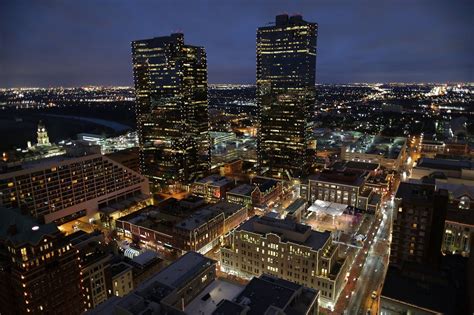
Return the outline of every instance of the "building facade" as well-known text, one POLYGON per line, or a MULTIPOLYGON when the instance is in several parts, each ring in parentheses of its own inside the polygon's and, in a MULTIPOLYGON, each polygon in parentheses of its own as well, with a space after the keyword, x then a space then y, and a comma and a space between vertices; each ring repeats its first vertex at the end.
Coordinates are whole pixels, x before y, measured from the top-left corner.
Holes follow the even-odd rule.
POLYGON ((203 47, 185 45, 183 34, 178 33, 166 36, 132 42, 133 67, 136 99, 136 112, 140 151, 140 165, 141 173, 145 175, 155 184, 164 184, 191 183, 196 179, 202 177, 210 168, 210 142, 208 130, 207 65, 206 54, 203 47))
POLYGON ((312 204, 316 200, 320 200, 332 202, 349 205, 354 207, 358 207, 358 202, 359 196, 363 189, 365 181, 364 175, 362 172, 350 171, 345 171, 323 170, 323 171, 313 176, 309 177, 309 199, 312 204))
POLYGON ((422 264, 428 267, 438 268, 440 259, 443 235, 448 203, 448 193, 445 189, 436 191, 434 185, 417 184, 402 182, 397 191, 395 198, 395 203, 391 249, 390 258, 390 265, 395 267, 402 268, 404 263, 411 263, 422 264))
POLYGON ((179 205, 169 207, 175 216, 170 211, 162 210, 152 207, 146 208, 124 217, 117 220, 116 224, 118 231, 127 237, 151 246, 169 246, 179 250, 186 251, 192 250, 204 253, 220 242, 220 238, 238 225, 248 217, 248 210, 247 206, 223 201, 217 203, 208 205, 203 203, 187 211, 182 215, 177 215, 179 205))
POLYGON ((83 314, 85 307, 81 286, 82 280, 79 257, 78 253, 53 223, 41 224, 29 215, 21 214, 18 209, 0 208, 0 293, 1 313, 8 314, 83 314))
POLYGON ((93 217, 99 209, 114 203, 139 196, 149 197, 148 179, 100 154, 92 154, 79 157, 57 157, 40 161, 27 166, 21 170, 0 174, 0 206, 8 208, 19 208, 28 212, 33 216, 42 219, 46 222, 67 222, 83 216, 93 217))
POLYGON ((310 139, 315 100, 316 43, 317 31, 317 24, 308 22, 298 15, 289 17, 285 14, 276 16, 275 25, 257 28, 257 91, 258 125, 257 154, 258 165, 262 173, 269 171, 271 176, 282 177, 301 177, 307 173, 312 163, 313 150, 310 139))
POLYGON ((333 306, 344 286, 348 260, 339 258, 339 245, 332 243, 331 233, 313 231, 310 226, 299 224, 291 220, 281 220, 268 217, 259 217, 255 216, 247 221, 233 232, 228 245, 221 248, 221 266, 224 271, 246 277, 254 277, 265 273, 309 287, 320 291, 320 302, 329 307, 333 306))

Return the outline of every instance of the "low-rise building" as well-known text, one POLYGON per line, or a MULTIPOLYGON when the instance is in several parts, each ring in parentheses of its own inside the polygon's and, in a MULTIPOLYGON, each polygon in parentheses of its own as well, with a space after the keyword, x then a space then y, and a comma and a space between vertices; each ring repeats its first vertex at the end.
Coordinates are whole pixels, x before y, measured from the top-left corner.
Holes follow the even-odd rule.
POLYGON ((267 179, 261 180, 256 181, 254 180, 252 184, 243 184, 236 187, 227 192, 226 196, 228 201, 234 203, 256 207, 263 207, 267 204, 275 200, 281 196, 282 191, 282 187, 281 182, 276 180, 271 179, 267 179))
POLYGON ((363 188, 365 183, 365 172, 354 171, 323 170, 317 174, 309 177, 309 199, 312 204, 316 200, 320 200, 334 202, 342 204, 346 204, 355 207, 357 207, 359 195, 363 188))
POLYGON ((221 248, 221 267, 224 271, 244 277, 254 277, 265 273, 309 287, 320 291, 320 302, 329 307, 333 306, 343 288, 348 264, 346 259, 339 257, 339 245, 332 242, 331 233, 314 231, 308 226, 289 220, 282 220, 269 217, 260 217, 254 216, 236 229, 229 239, 229 244, 221 248))
POLYGON ((171 246, 177 249, 185 251, 192 250, 205 252, 219 243, 220 238, 247 218, 248 214, 247 206, 224 201, 213 204, 206 204, 202 198, 194 197, 172 202, 165 206, 153 206, 145 208, 129 215, 118 219, 116 223, 118 231, 125 236, 140 242, 147 246, 158 248, 165 246, 171 246))
POLYGON ((375 190, 364 188, 360 194, 358 199, 357 208, 364 210, 365 210, 370 213, 377 213, 380 208, 381 200, 381 195, 377 193, 373 192, 375 190))
POLYGON ((395 138, 369 135, 364 135, 351 144, 342 147, 341 152, 341 160, 364 162, 379 164, 387 169, 398 170, 403 164, 406 154, 406 138, 400 137, 395 138))
POLYGON ((259 277, 254 277, 237 296, 232 299, 223 299, 218 303, 216 308, 211 315, 230 315, 228 314, 243 315, 277 314, 286 315, 314 315, 318 314, 318 304, 319 292, 302 285, 297 284, 271 275, 264 274, 259 277))
POLYGON ((218 200, 225 199, 225 193, 233 187, 233 180, 219 175, 214 174, 196 181, 191 185, 191 191, 194 195, 206 198, 208 200, 212 200, 216 201, 218 200))
POLYGON ((164 315, 168 314, 179 315, 185 314, 184 310, 187 305, 211 283, 216 279, 216 262, 206 257, 195 252, 188 252, 177 260, 159 272, 148 279, 132 292, 124 297, 115 297, 92 311, 88 314, 111 314, 122 315, 145 314, 155 314, 164 315))
POLYGON ((448 210, 445 222, 445 227, 442 248, 443 253, 459 254, 463 256, 470 256, 471 244, 471 240, 474 236, 474 213, 473 209, 461 209, 457 207, 450 207, 448 210))
POLYGON ((432 177, 442 179, 445 183, 456 184, 468 184, 474 182, 474 161, 458 159, 456 160, 452 159, 430 158, 421 158, 413 168, 410 178, 413 179, 421 179, 425 177, 432 177))
POLYGON ((111 279, 111 284, 112 294, 116 296, 122 297, 134 290, 133 281, 133 267, 125 262, 120 262, 115 264, 111 265, 110 269, 111 279))
POLYGON ((301 198, 296 198, 284 211, 286 214, 286 218, 288 218, 300 224, 302 216, 307 208, 307 204, 308 205, 306 200, 301 198))

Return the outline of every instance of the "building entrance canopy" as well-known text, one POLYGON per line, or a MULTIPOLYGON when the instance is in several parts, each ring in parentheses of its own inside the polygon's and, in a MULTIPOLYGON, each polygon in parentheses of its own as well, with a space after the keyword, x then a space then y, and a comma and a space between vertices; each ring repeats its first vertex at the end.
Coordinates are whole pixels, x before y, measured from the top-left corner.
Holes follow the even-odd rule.
POLYGON ((338 216, 342 215, 347 208, 348 206, 345 204, 330 202, 317 199, 308 209, 308 211, 316 212, 316 214, 325 214, 333 216, 338 216))

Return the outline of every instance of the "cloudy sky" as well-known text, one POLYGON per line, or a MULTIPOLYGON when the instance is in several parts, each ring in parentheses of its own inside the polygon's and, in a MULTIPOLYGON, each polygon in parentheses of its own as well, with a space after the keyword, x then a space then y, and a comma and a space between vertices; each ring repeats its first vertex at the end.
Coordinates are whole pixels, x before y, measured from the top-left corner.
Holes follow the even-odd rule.
POLYGON ((274 16, 281 13, 302 14, 305 19, 319 24, 317 67, 317 83, 375 82, 445 82, 474 81, 473 0, 316 0, 308 1, 286 0, 206 0, 161 0, 149 1, 143 0, 115 1, 101 0, 29 0, 0 0, 0 87, 31 86, 132 85, 130 41, 169 34, 178 31, 184 32, 187 43, 206 47, 208 57, 209 83, 255 83, 255 42, 256 28, 274 20, 274 16))

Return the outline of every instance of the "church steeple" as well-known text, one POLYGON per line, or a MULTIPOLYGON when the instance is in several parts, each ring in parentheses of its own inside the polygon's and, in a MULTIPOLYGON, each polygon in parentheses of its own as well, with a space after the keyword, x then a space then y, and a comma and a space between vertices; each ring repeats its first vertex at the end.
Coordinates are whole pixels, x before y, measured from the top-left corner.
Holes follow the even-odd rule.
POLYGON ((46 128, 45 127, 44 123, 40 120, 38 124, 37 135, 37 145, 40 146, 50 146, 50 143, 46 128))

